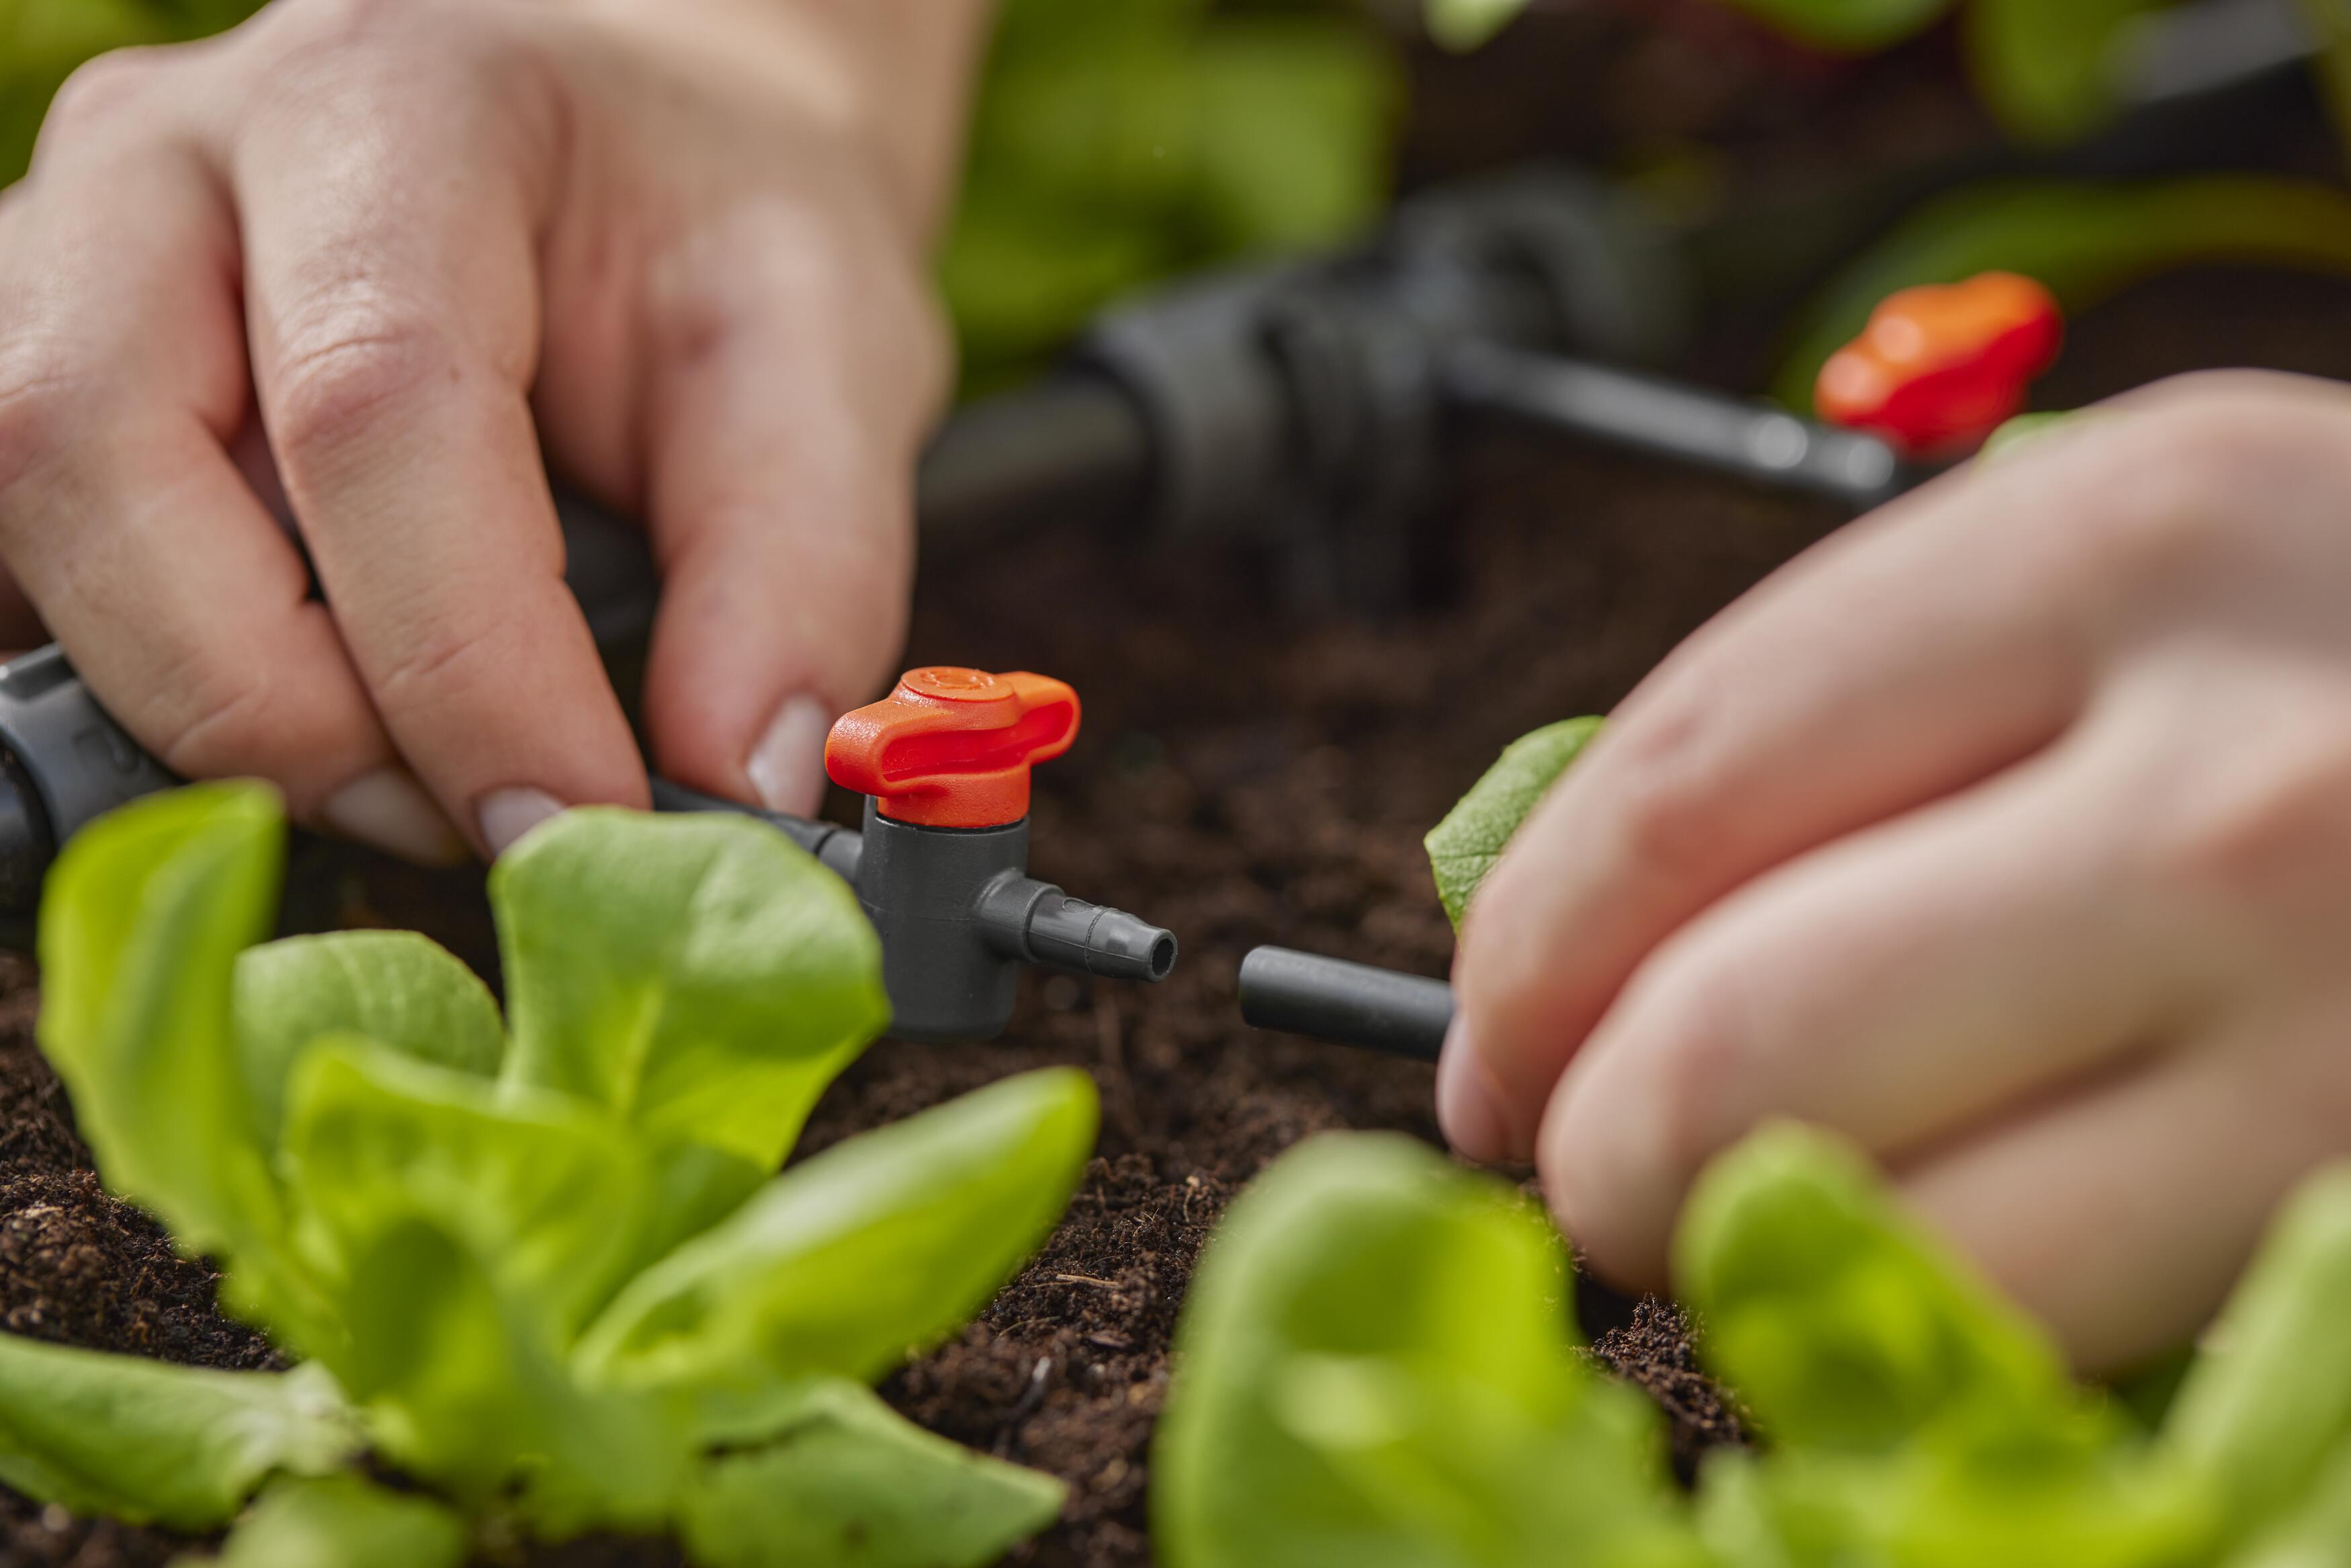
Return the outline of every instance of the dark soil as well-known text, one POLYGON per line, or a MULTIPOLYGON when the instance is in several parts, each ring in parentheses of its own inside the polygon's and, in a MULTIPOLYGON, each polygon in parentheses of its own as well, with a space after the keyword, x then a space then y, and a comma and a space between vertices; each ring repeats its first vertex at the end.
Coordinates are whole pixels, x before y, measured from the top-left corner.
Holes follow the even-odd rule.
MULTIPOLYGON (((1471 454, 1464 494, 1447 515, 1446 600, 1378 626, 1285 614, 1248 563, 1206 557, 1140 560, 1109 542, 1061 537, 925 577, 909 659, 1053 671, 1078 681, 1088 708, 1077 749, 1040 774, 1034 828, 1037 873, 1170 925, 1186 944, 1177 974, 1155 988, 1037 978, 1004 1040, 973 1048, 880 1043, 828 1094, 808 1133, 810 1150, 1032 1065, 1076 1062, 1097 1077, 1106 1107, 1101 1151, 1067 1219, 1044 1250, 962 1336, 894 1375, 883 1392, 914 1417, 966 1443, 1064 1476, 1073 1488, 1066 1520, 1015 1560, 1098 1568, 1145 1564, 1147 1441, 1166 1389, 1169 1340, 1196 1251, 1231 1196, 1284 1147, 1328 1128, 1397 1128, 1434 1140, 1428 1069, 1253 1031, 1238 1024, 1232 988, 1239 956, 1266 940, 1440 975, 1452 947, 1418 845, 1421 835, 1510 738, 1555 716, 1607 708, 1683 634, 1838 521, 1824 509, 1635 459, 1499 443, 1471 454)), ((154 1223, 99 1192, 55 1081, 32 1047, 33 972, 25 959, 0 957, 0 1322, 11 1332, 212 1365, 267 1365, 266 1343, 214 1310, 212 1270, 175 1256, 154 1223)), ((2168 280, 2084 321, 2049 395, 2074 402, 2198 363, 2262 363, 2351 376, 2351 288, 2273 276, 2204 275, 2168 280)), ((1651 1394, 1670 1417, 1676 1467, 1686 1473, 1705 1446, 1742 1438, 1737 1410, 1696 1369, 1684 1323, 1670 1307, 1587 1290, 1580 1301, 1597 1362, 1651 1394)), ((77 1520, 0 1492, 0 1564, 162 1564, 179 1544, 157 1534, 77 1520)), ((350 915, 409 920, 477 951, 486 925, 471 897, 373 865, 341 894, 350 915)), ((665 1545, 606 1541, 536 1554, 538 1563, 645 1565, 676 1561, 665 1545)))

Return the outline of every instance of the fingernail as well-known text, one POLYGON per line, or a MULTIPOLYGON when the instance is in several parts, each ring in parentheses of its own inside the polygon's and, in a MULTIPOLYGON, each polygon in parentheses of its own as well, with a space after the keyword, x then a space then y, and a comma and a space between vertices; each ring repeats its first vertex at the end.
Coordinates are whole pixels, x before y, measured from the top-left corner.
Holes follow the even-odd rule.
POLYGON ((481 799, 477 806, 477 820, 481 834, 495 858, 530 831, 564 809, 562 803, 544 790, 524 786, 494 790, 481 799))
POLYGON ((465 857, 465 841, 406 768, 389 764, 367 772, 340 788, 319 807, 320 821, 334 832, 420 864, 445 866, 465 857))
POLYGON ((1441 1052, 1436 1088, 1437 1111, 1440 1125, 1451 1147, 1465 1157, 1478 1163, 1496 1163, 1507 1157, 1510 1152, 1509 1127, 1492 1082, 1470 1044, 1462 1023, 1458 1018, 1450 1026, 1441 1052))
POLYGON ((822 804, 826 778, 823 762, 824 746, 834 717, 828 705, 815 697, 800 694, 783 702, 745 761, 745 771, 761 805, 768 810, 800 816, 812 816, 822 804))

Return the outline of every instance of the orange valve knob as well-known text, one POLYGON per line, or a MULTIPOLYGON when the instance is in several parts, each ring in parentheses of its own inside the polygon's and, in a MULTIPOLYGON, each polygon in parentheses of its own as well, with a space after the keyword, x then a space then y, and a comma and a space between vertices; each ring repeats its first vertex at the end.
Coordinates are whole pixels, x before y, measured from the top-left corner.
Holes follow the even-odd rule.
POLYGON ((2033 279, 2012 273, 1988 272, 1959 284, 1905 288, 1878 304, 1862 335, 1826 361, 1816 382, 1815 403, 1820 416, 1830 423, 1882 435, 1908 457, 1954 456, 1972 449, 2022 407, 2026 388, 2053 360, 2063 338, 2062 312, 2047 288, 2033 279))
POLYGON ((998 674, 949 665, 909 670, 888 698, 841 716, 831 731, 826 748, 826 769, 834 782, 873 798, 880 814, 893 821, 925 827, 982 830, 1019 822, 1029 813, 1031 765, 1060 756, 1074 742, 1081 707, 1074 689, 1057 679, 1024 672, 998 674))

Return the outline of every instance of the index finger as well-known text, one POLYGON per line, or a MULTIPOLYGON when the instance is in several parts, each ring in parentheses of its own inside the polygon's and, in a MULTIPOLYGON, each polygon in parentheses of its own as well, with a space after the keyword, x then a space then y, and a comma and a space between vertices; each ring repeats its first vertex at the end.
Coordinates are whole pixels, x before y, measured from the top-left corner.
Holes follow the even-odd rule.
POLYGON ((528 399, 538 355, 539 295, 537 235, 554 171, 532 117, 533 94, 499 84, 498 62, 483 59, 478 78, 420 95, 395 75, 349 71, 291 89, 277 112, 249 118, 232 159, 246 232, 246 281, 259 397, 285 485, 342 636, 394 743, 478 849, 492 853, 559 805, 645 802, 644 769, 580 608, 563 583, 563 552, 528 399))

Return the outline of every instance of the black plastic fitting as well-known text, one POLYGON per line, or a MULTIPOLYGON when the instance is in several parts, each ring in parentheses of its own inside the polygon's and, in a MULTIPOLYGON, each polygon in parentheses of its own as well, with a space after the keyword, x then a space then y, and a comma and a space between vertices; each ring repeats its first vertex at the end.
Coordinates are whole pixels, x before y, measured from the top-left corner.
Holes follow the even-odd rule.
POLYGON ((64 840, 94 817, 140 796, 170 787, 178 780, 134 743, 101 707, 54 643, 0 666, 0 916, 21 920, 36 909, 46 873, 64 840))
POLYGON ((1839 429, 1756 402, 1615 368, 1484 343, 1466 342, 1447 350, 1439 372, 1447 402, 1457 409, 1515 420, 1550 431, 1716 470, 1766 486, 1808 492, 1834 499, 1857 511, 1871 509, 1920 482, 1933 471, 1906 463, 1887 443, 1868 434, 1839 429))
POLYGON ((860 871, 852 883, 865 914, 883 939, 884 981, 893 1009, 892 1034, 914 1040, 986 1039, 999 1033, 1013 1011, 1019 969, 1032 963, 1096 977, 1156 983, 1172 972, 1178 947, 1174 935, 1125 913, 1070 897, 1057 886, 1028 876, 1029 821, 983 829, 936 828, 894 821, 867 799, 860 871))
POLYGON ((1325 1041, 1424 1061, 1437 1061, 1454 1014, 1453 989, 1444 981, 1276 946, 1260 946, 1245 956, 1238 975, 1239 1001, 1244 1020, 1257 1028, 1300 1034, 1325 1041))
POLYGON ((754 809, 655 780, 654 807, 664 811, 721 810, 752 815, 778 828, 850 884, 882 941, 884 985, 893 1007, 892 1035, 919 1042, 988 1039, 1002 1031, 1014 1007, 1019 969, 1032 964, 1102 978, 1156 983, 1171 974, 1179 951, 1175 935, 1125 912, 1071 897, 1056 885, 1028 876, 1029 821, 977 831, 925 827, 892 821, 868 797, 862 831, 754 809))

